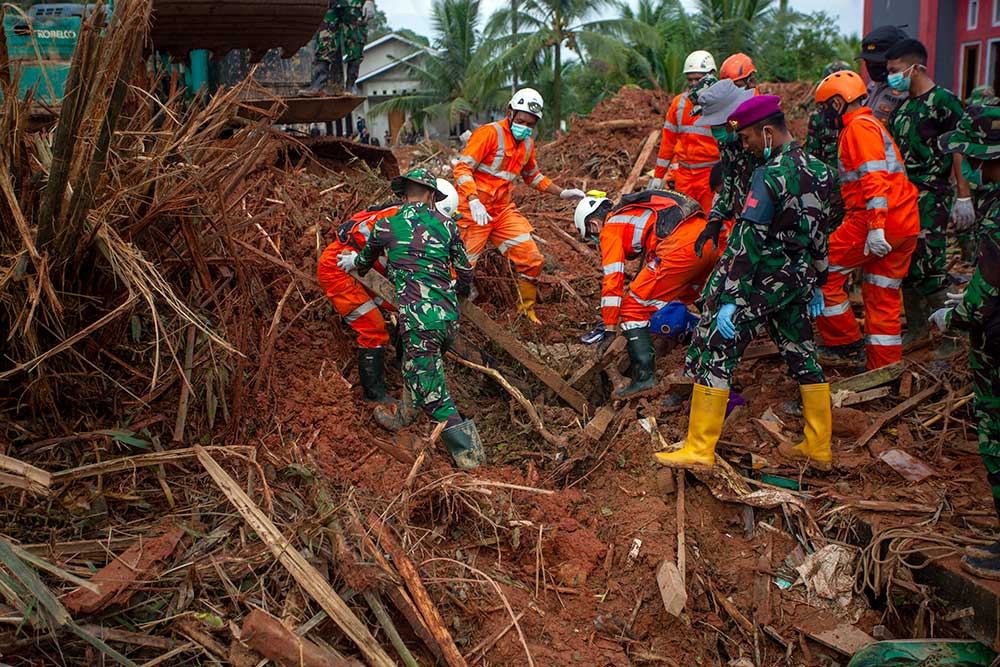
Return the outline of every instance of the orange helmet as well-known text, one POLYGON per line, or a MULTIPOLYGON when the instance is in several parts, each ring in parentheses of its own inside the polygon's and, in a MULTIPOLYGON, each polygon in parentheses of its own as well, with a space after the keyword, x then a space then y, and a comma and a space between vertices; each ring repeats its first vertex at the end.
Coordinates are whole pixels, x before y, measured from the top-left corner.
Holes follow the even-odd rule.
POLYGON ((750 57, 743 53, 737 53, 728 57, 722 64, 720 71, 720 78, 725 79, 738 80, 746 78, 757 71, 750 57))
POLYGON ((867 94, 866 86, 861 76, 852 70, 844 70, 832 73, 821 81, 816 90, 815 97, 816 103, 823 103, 835 96, 841 96, 846 102, 850 103, 867 94))

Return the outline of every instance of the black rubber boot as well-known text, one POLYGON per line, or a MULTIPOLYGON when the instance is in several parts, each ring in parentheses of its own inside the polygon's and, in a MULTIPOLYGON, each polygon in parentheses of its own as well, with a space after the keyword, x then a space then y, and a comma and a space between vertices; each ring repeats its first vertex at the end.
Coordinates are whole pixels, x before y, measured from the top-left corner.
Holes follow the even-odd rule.
POLYGON ((375 348, 358 348, 358 370, 363 392, 364 400, 382 404, 397 404, 396 400, 388 396, 386 391, 384 370, 385 352, 383 347, 375 348))
POLYGON ((614 393, 614 397, 618 399, 626 399, 651 389, 655 386, 655 358, 649 326, 633 329, 625 330, 621 333, 626 338, 628 352, 631 364, 632 382, 625 388, 614 393))
POLYGON ((456 464, 461 469, 468 470, 476 468, 485 462, 486 458, 479 433, 473 420, 465 420, 444 429, 441 434, 441 438, 456 464))
POLYGON ((346 61, 346 74, 345 89, 354 95, 360 95, 360 90, 356 84, 359 74, 360 64, 360 60, 346 61))
POLYGON ((863 340, 860 340, 853 343, 843 345, 831 346, 819 346, 818 353, 820 363, 827 363, 833 365, 851 365, 864 366, 866 363, 866 352, 863 340))
POLYGON ((930 306, 927 298, 914 289, 905 287, 901 290, 904 310, 906 315, 907 330, 902 339, 903 351, 924 340, 930 335, 928 319, 930 315, 930 306))
POLYGON ((302 96, 318 96, 322 95, 330 76, 330 65, 326 60, 315 59, 313 65, 313 79, 308 87, 298 90, 297 95, 302 96))

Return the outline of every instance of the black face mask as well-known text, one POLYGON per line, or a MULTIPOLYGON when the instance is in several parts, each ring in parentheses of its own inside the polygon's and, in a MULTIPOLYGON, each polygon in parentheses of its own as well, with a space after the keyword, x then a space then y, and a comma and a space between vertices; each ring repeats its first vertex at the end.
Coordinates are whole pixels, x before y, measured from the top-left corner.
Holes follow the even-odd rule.
POLYGON ((835 109, 831 104, 825 104, 821 109, 821 115, 825 126, 838 131, 843 128, 843 118, 840 112, 835 109))
POLYGON ((881 63, 869 61, 865 61, 865 65, 869 76, 872 80, 881 83, 886 83, 888 74, 885 63, 881 63))

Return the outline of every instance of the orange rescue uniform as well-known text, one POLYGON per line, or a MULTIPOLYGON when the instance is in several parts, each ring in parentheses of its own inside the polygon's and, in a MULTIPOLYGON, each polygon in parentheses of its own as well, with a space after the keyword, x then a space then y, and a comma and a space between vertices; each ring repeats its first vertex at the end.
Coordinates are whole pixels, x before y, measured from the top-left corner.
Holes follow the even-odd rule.
MULTIPOLYGON (((357 279, 342 270, 337 263, 338 256, 345 251, 359 252, 367 242, 376 221, 393 216, 399 208, 399 204, 393 204, 382 208, 365 210, 356 214, 338 228, 336 240, 327 246, 320 257, 317 274, 320 285, 338 312, 357 334, 357 344, 363 348, 377 348, 385 345, 389 339, 384 320, 379 309, 394 310, 391 304, 370 293, 357 279)), ((375 270, 385 275, 385 260, 384 256, 375 264, 375 270)))
POLYGON ((844 221, 829 238, 829 279, 823 287, 825 307, 816 324, 827 346, 847 345, 861 340, 861 331, 851 309, 844 285, 855 266, 864 268, 862 291, 865 313, 867 368, 874 369, 902 360, 902 347, 900 315, 902 279, 906 276, 920 229, 916 189, 907 178, 898 148, 884 126, 873 116, 870 108, 863 107, 845 115, 838 143, 838 164, 842 195, 846 212, 844 221), (884 257, 863 254, 868 230, 883 228, 886 239, 893 249, 884 257))
POLYGON ((689 98, 689 91, 685 92, 673 98, 664 122, 661 142, 654 172, 655 179, 664 179, 672 163, 677 167, 674 176, 674 189, 689 195, 700 203, 704 211, 711 211, 713 194, 709 184, 711 168, 720 158, 717 142, 712 135, 710 126, 704 123, 701 117, 692 115, 693 105, 689 98))
POLYGON ((480 126, 472 133, 453 172, 460 200, 459 209, 461 216, 457 222, 470 261, 474 266, 484 249, 487 241, 491 241, 503 255, 512 261, 520 277, 533 282, 540 276, 544 259, 531 235, 533 228, 526 218, 519 213, 511 197, 517 179, 544 192, 553 182, 541 173, 536 163, 533 138, 516 142, 511 132, 509 119, 480 126), (475 194, 492 217, 492 221, 484 226, 477 225, 471 215, 468 198, 475 194))
MULTIPOLYGON (((639 201, 625 203, 609 213, 600 234, 603 274, 601 305, 602 318, 606 327, 611 328, 621 322, 622 330, 646 326, 653 312, 673 301, 693 303, 713 268, 719 253, 715 244, 706 245, 700 258, 694 253, 694 243, 705 227, 706 220, 702 211, 696 210, 685 215, 677 201, 666 192, 651 191, 644 193, 639 201), (644 264, 625 293, 625 262, 642 257, 644 264), (658 237, 656 228, 658 216, 665 216, 666 238, 658 237)), ((728 232, 728 225, 720 237, 720 246, 724 247, 728 232)))

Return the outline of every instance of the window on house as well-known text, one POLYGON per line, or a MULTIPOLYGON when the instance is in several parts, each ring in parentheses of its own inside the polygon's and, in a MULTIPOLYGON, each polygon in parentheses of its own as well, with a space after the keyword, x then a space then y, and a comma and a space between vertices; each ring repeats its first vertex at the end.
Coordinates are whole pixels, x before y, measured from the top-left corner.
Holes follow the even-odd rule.
POLYGON ((995 26, 1000 25, 1000 1, 994 0, 993 1, 992 25, 995 26))
POLYGON ((968 30, 972 30, 976 29, 978 22, 979 4, 979 0, 969 0, 968 4, 967 27, 968 30))

